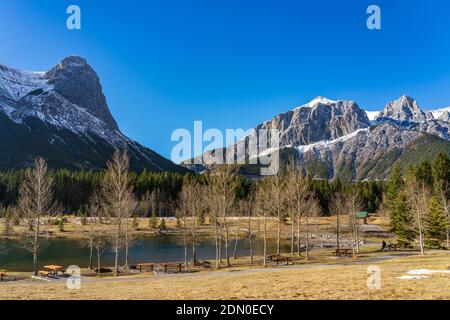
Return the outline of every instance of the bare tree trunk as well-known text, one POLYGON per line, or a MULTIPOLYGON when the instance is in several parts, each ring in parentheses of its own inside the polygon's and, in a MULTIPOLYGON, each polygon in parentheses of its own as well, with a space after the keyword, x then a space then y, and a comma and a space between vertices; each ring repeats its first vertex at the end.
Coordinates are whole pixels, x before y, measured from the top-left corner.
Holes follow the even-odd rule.
POLYGON ((38 250, 39 232, 39 225, 40 227, 39 217, 37 220, 37 226, 35 226, 34 240, 33 249, 33 265, 34 275, 37 276, 38 276, 38 250))
POLYGON ((92 270, 93 264, 93 239, 91 236, 90 243, 90 247, 89 264, 89 269, 92 270))
POLYGON ((101 255, 101 247, 100 240, 98 240, 97 255, 97 277, 100 277, 101 261, 100 257, 101 255))
POLYGON ((220 250, 219 235, 217 223, 215 220, 215 238, 216 256, 216 269, 219 269, 220 267, 220 250))
POLYGON ((128 216, 125 220, 126 224, 125 235, 125 268, 128 269, 129 267, 129 221, 128 216))
POLYGON ((300 257, 301 255, 301 218, 299 215, 297 218, 297 253, 300 257))
POLYGON ((223 237, 222 232, 219 232, 219 249, 218 254, 219 252, 218 261, 219 259, 219 264, 222 264, 222 251, 223 241, 223 237))
POLYGON ((239 238, 240 226, 240 219, 238 216, 237 228, 235 236, 235 243, 233 257, 235 259, 237 259, 237 251, 239 238))
POLYGON ((225 252, 227 267, 229 267, 231 266, 229 254, 229 233, 228 226, 225 226, 225 252))
POLYGON ((118 276, 119 274, 119 246, 117 245, 115 245, 115 261, 114 272, 114 276, 118 276))
POLYGON ((186 217, 183 217, 183 221, 184 239, 184 256, 185 270, 188 271, 188 258, 187 240, 187 236, 186 221, 186 217))
POLYGON ((277 212, 278 211, 277 215, 278 219, 277 226, 277 246, 276 251, 278 256, 280 253, 280 249, 281 231, 281 214, 280 209, 278 204, 277 212))
POLYGON ((252 266, 254 264, 253 257, 253 248, 252 239, 251 222, 251 216, 249 216, 248 223, 249 242, 250 260, 252 266))
POLYGON ((295 220, 294 215, 291 215, 291 255, 294 255, 294 249, 295 237, 294 233, 295 225, 295 220))
POLYGON ((360 253, 359 235, 358 223, 357 219, 355 222, 355 231, 356 247, 356 252, 359 253, 360 253))
POLYGON ((424 255, 425 253, 424 244, 423 233, 422 228, 420 222, 419 224, 419 242, 421 253, 421 255, 424 255))
POLYGON ((192 257, 194 267, 196 264, 197 266, 196 249, 196 220, 195 216, 193 216, 193 220, 192 239, 192 257))
POLYGON ((337 212, 336 219, 336 227, 337 229, 336 236, 337 250, 340 250, 340 214, 341 213, 337 212))
POLYGON ((264 227, 263 225, 264 231, 263 229, 264 235, 264 240, 263 257, 263 266, 266 267, 267 267, 267 261, 266 263, 267 255, 267 224, 266 215, 264 215, 264 227))
POLYGON ((306 217, 306 228, 305 233, 306 231, 305 244, 305 260, 308 260, 309 258, 309 220, 307 215, 306 217))

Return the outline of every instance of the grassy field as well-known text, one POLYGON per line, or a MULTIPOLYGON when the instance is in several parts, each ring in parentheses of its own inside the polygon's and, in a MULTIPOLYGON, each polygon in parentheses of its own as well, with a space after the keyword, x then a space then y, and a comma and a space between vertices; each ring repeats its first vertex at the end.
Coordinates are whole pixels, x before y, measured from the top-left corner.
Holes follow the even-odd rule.
POLYGON ((425 279, 404 280, 399 278, 411 270, 419 269, 442 270, 450 270, 450 251, 434 251, 420 257, 415 251, 412 255, 399 252, 397 258, 388 253, 381 254, 373 253, 363 254, 359 260, 329 258, 327 264, 325 255, 312 263, 286 267, 261 268, 237 267, 215 271, 205 271, 196 273, 163 275, 157 276, 150 274, 98 279, 94 277, 82 277, 82 290, 68 290, 63 282, 51 283, 28 279, 16 282, 0 284, 0 299, 148 299, 152 300, 169 299, 359 299, 450 299, 450 274, 434 274, 425 279), (368 266, 377 265, 381 271, 381 290, 369 290, 367 286, 368 266))

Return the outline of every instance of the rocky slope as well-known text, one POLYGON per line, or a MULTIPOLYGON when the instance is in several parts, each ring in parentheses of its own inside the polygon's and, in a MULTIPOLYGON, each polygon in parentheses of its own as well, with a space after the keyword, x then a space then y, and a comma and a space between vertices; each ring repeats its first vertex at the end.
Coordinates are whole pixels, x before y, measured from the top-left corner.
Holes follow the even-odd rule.
POLYGON ((104 168, 114 149, 123 149, 129 152, 132 169, 139 170, 147 169, 153 171, 186 171, 184 169, 125 136, 119 129, 107 105, 98 76, 84 58, 71 56, 65 59, 52 69, 46 72, 26 72, 0 65, 0 169, 21 168, 30 165, 36 156, 41 156, 47 159, 51 167, 86 168, 104 168))
MULTIPOLYGON (((450 123, 445 109, 425 113, 413 98, 403 96, 386 105, 382 113, 366 113, 353 101, 335 101, 319 97, 305 105, 277 116, 256 128, 278 129, 280 134, 280 153, 282 162, 293 156, 301 167, 309 174, 317 178, 331 179, 337 177, 354 180, 384 178, 388 175, 390 168, 395 161, 409 161, 412 155, 418 161, 422 158, 432 158, 439 152, 446 152, 450 154, 450 123), (428 149, 426 153, 414 152, 419 147, 428 149)), ((197 163, 202 161, 207 164, 216 151, 211 151, 195 159, 197 163)), ((186 166, 197 171, 208 169, 208 165, 191 165, 192 161, 186 161, 186 166)), ((256 156, 247 152, 246 160, 256 156)), ((248 145, 248 137, 240 142, 248 145)), ((235 145, 226 150, 237 150, 235 145)))

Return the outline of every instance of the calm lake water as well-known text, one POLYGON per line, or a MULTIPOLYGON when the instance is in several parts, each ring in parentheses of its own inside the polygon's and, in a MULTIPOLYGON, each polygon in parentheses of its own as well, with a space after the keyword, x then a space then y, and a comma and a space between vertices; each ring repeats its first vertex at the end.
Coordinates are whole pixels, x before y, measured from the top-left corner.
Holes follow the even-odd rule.
MULTIPOLYGON (((136 264, 142 262, 152 262, 156 263, 169 262, 179 262, 184 261, 184 246, 179 237, 166 235, 160 236, 144 237, 134 240, 130 248, 130 264, 136 264)), ((66 266, 73 265, 77 265, 81 267, 88 267, 89 261, 89 248, 83 245, 83 242, 78 240, 60 239, 54 239, 47 242, 45 247, 41 251, 39 255, 39 266, 54 264, 66 266)), ((0 240, 0 269, 29 272, 27 271, 32 271, 32 254, 23 248, 19 240, 0 240)), ((213 259, 215 256, 215 248, 213 240, 208 240, 204 239, 197 242, 197 259, 213 259)), ((106 249, 102 255, 102 265, 113 266, 114 256, 114 252, 110 249, 106 249)), ((248 239, 239 240, 238 249, 238 255, 243 256, 249 256, 249 246, 248 239)), ((263 239, 253 240, 254 255, 263 254, 263 239)), ((268 253, 274 253, 275 249, 275 240, 268 240, 268 253)), ((281 252, 290 252, 290 243, 286 240, 282 245, 281 252)), ((234 250, 234 241, 231 241, 229 250, 231 256, 234 250)), ((188 247, 188 254, 191 255, 191 247, 188 247)))

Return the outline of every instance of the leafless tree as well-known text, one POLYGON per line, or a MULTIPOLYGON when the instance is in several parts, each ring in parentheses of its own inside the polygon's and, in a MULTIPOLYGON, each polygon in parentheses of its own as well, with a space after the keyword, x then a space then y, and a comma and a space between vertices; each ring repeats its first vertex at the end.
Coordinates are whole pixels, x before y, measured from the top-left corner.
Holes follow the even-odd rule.
POLYGON ((263 218, 263 266, 266 267, 267 265, 267 221, 271 211, 272 205, 271 193, 272 189, 271 185, 268 182, 267 178, 258 184, 257 191, 256 189, 255 205, 259 217, 263 218))
POLYGON ((276 254, 279 255, 280 251, 282 222, 285 206, 286 195, 285 191, 285 187, 286 183, 284 178, 280 172, 274 172, 274 174, 265 178, 264 187, 266 194, 265 202, 265 206, 271 216, 275 217, 277 220, 276 245, 276 254))
POLYGON ((105 216, 105 209, 103 206, 102 199, 96 190, 92 195, 85 209, 89 219, 88 221, 89 225, 89 237, 90 255, 90 259, 89 268, 93 270, 93 252, 95 248, 96 254, 97 275, 99 278, 101 271, 101 256, 106 247, 107 239, 104 231, 102 227, 103 220, 105 216))
POLYGON ((305 242, 305 259, 308 260, 309 258, 309 251, 310 247, 309 242, 310 235, 309 232, 310 218, 313 217, 318 217, 321 213, 322 210, 320 205, 317 199, 313 198, 310 198, 308 206, 305 211, 305 242))
POLYGON ((331 206, 332 215, 333 213, 336 217, 336 238, 337 250, 341 249, 340 248, 341 225, 341 215, 345 213, 346 210, 344 197, 340 194, 335 194, 332 199, 331 202, 331 206))
POLYGON ((43 224, 44 217, 54 215, 57 209, 53 194, 53 183, 47 172, 47 164, 44 159, 38 157, 34 163, 34 167, 26 170, 24 178, 19 191, 18 206, 21 218, 31 230, 25 232, 25 241, 31 246, 26 246, 33 252, 33 264, 34 274, 38 276, 38 253, 40 248, 43 224), (31 231, 32 234, 27 234, 31 231))
POLYGON ((95 191, 89 200, 88 204, 85 207, 85 213, 87 214, 88 218, 87 222, 89 226, 89 237, 88 242, 90 251, 89 260, 89 269, 93 269, 94 242, 96 237, 96 231, 95 229, 97 221, 94 221, 101 210, 102 210, 100 198, 95 191))
POLYGON ((183 222, 185 229, 187 221, 186 217, 190 217, 189 224, 191 232, 192 256, 193 264, 196 265, 197 263, 196 243, 197 241, 197 217, 200 211, 204 209, 204 205, 202 201, 201 202, 202 197, 205 192, 204 188, 200 184, 194 180, 191 180, 183 186, 182 190, 179 197, 179 204, 180 212, 183 218, 183 222))
POLYGON ((253 211, 254 211, 256 206, 255 203, 255 189, 253 186, 250 191, 245 198, 241 201, 240 205, 242 216, 247 218, 247 229, 249 245, 249 250, 250 262, 252 266, 254 264, 253 243, 252 220, 253 215, 253 211))
POLYGON ((312 194, 309 188, 307 180, 296 166, 295 161, 291 159, 287 167, 287 181, 285 194, 286 196, 290 214, 291 226, 291 254, 294 254, 295 231, 295 222, 297 222, 297 254, 301 255, 301 220, 302 216, 306 216, 310 207, 312 198, 312 194))
POLYGON ((115 151, 111 160, 107 163, 108 168, 104 177, 100 185, 100 194, 102 199, 102 203, 109 218, 114 227, 114 229, 111 235, 111 240, 115 254, 115 260, 114 275, 118 276, 119 272, 119 254, 124 242, 124 219, 128 221, 127 219, 132 197, 132 187, 129 180, 129 159, 126 152, 115 151))
POLYGON ((424 233, 425 217, 428 211, 430 198, 430 191, 425 183, 416 179, 413 177, 408 180, 406 186, 408 203, 414 215, 414 222, 417 232, 419 236, 419 244, 422 256, 425 254, 424 237, 424 233))
POLYGON ((228 165, 221 165, 216 167, 211 174, 212 190, 213 198, 220 217, 223 232, 225 248, 226 267, 231 267, 229 251, 229 223, 228 219, 233 211, 235 206, 236 198, 237 177, 234 173, 234 166, 228 165))
POLYGON ((359 231, 358 212, 362 211, 363 203, 361 198, 356 190, 352 189, 345 197, 345 201, 344 206, 346 211, 348 215, 349 224, 351 228, 352 234, 353 245, 352 247, 353 251, 353 255, 360 252, 359 237, 359 231), (356 253, 355 250, 355 244, 356 246, 356 253))
POLYGON ((129 249, 132 239, 130 232, 130 222, 135 212, 138 203, 131 189, 126 195, 123 201, 123 214, 125 221, 125 237, 124 241, 125 247, 125 268, 128 269, 129 267, 129 249))
POLYGON ((207 181, 207 185, 203 199, 205 204, 205 208, 209 217, 209 221, 210 225, 214 226, 214 231, 215 253, 216 269, 220 268, 221 262, 221 229, 219 213, 220 208, 217 197, 212 187, 213 181, 211 176, 208 172, 207 181))

